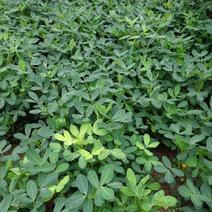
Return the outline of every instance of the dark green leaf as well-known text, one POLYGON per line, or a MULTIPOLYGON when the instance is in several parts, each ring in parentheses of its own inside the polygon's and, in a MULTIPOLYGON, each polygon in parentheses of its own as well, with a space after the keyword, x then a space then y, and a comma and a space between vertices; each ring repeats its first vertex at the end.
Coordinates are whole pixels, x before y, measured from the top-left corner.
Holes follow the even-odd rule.
POLYGON ((88 192, 88 183, 87 178, 83 175, 78 175, 76 181, 76 185, 80 191, 81 192, 86 195, 88 192))

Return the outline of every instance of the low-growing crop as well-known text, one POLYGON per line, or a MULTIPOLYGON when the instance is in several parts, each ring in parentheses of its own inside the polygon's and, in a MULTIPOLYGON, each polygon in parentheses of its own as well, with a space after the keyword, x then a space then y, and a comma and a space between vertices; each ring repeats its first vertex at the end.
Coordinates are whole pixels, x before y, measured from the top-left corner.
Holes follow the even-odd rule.
POLYGON ((212 30, 212 5, 210 0, 89 0, 25 0, 0 0, 0 184, 0 212, 112 212, 185 211, 212 211, 212 183, 212 82, 212 56, 211 52, 212 30))

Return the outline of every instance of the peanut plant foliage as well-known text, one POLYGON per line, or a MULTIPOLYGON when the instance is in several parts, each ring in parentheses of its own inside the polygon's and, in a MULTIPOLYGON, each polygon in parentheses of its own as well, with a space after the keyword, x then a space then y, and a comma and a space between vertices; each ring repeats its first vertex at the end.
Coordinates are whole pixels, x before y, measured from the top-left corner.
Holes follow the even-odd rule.
POLYGON ((190 212, 194 211, 205 212, 212 210, 212 67, 212 2, 208 0, 90 0, 0 0, 0 212, 49 212, 140 212, 179 211, 190 212))

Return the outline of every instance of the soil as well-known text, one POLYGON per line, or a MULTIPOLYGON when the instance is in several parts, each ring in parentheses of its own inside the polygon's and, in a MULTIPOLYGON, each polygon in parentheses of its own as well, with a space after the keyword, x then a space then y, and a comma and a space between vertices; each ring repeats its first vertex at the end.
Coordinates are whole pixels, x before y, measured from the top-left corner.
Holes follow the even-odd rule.
POLYGON ((46 203, 46 212, 52 212, 54 208, 54 204, 53 200, 50 200, 50 201, 46 203))
POLYGON ((174 160, 175 159, 177 155, 177 151, 175 150, 173 150, 169 147, 168 147, 162 143, 160 143, 160 145, 156 148, 153 150, 152 151, 154 154, 155 155, 160 159, 163 157, 161 156, 167 156, 170 160, 174 160))

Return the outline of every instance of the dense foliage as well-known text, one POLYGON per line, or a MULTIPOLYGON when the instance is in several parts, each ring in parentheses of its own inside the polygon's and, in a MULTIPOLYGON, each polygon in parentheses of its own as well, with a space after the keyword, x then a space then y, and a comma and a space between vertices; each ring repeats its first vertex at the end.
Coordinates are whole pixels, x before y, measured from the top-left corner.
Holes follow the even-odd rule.
POLYGON ((46 211, 63 212, 76 211, 91 212, 158 211, 169 208, 174 211, 212 211, 212 205, 212 99, 211 95, 212 65, 211 55, 212 31, 212 3, 208 0, 140 0, 136 1, 126 0, 79 0, 75 1, 65 0, 46 1, 42 0, 0 0, 0 156, 0 212, 28 211, 39 212, 46 211))

